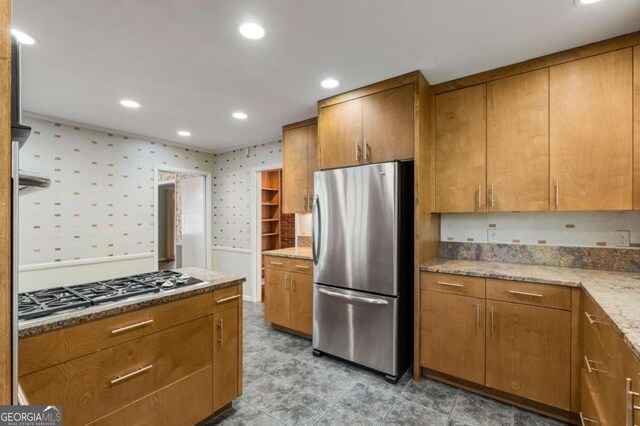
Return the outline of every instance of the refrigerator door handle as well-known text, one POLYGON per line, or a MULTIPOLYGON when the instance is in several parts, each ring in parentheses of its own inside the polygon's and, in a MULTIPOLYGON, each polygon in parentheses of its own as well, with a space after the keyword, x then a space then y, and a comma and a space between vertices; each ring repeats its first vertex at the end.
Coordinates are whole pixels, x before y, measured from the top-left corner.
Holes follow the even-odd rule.
POLYGON ((341 293, 331 291, 321 288, 318 289, 319 292, 328 296, 345 299, 351 301, 361 302, 369 304, 382 305, 387 305, 388 303, 386 300, 382 299, 362 297, 349 295, 341 293))
POLYGON ((320 249, 320 240, 321 234, 320 225, 319 196, 315 194, 314 201, 312 207, 313 227, 312 225, 312 249, 313 261, 316 266, 318 263, 318 257, 320 249))

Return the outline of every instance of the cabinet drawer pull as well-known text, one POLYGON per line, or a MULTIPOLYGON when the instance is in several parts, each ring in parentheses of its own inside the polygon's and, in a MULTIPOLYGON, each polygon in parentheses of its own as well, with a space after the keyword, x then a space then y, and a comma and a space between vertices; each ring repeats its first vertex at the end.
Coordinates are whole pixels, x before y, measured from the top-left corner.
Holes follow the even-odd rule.
POLYGON ((456 287, 461 288, 466 287, 462 284, 457 284, 453 283, 443 282, 438 281, 437 284, 445 286, 456 287))
POLYGON ((519 295, 527 296, 536 297, 542 298, 543 296, 542 294, 525 292, 513 290, 509 290, 508 292, 512 294, 519 295))
POLYGON ((301 265, 295 265, 296 268, 305 269, 307 270, 311 268, 309 266, 301 265))
POLYGON ((600 423, 594 420, 583 416, 582 412, 579 413, 581 424, 581 426, 587 426, 587 423, 595 424, 596 425, 600 424, 600 423))
POLYGON ((216 303, 217 304, 226 302, 232 300, 237 299, 241 297, 241 295, 233 295, 235 296, 231 296, 217 300, 216 303))
POLYGON ((154 366, 152 365, 147 365, 149 366, 142 367, 130 373, 120 376, 119 376, 109 382, 112 384, 116 384, 123 381, 143 373, 144 372, 149 370, 154 366))
POLYGON ((117 334, 134 329, 153 323, 155 321, 152 319, 144 321, 138 323, 112 330, 110 334, 117 334))
POLYGON ((585 354, 584 358, 587 369, 589 373, 598 372, 605 372, 604 370, 596 368, 591 366, 591 363, 597 364, 597 362, 592 360, 589 360, 587 356, 585 354))
POLYGON ((585 315, 591 325, 596 324, 604 324, 604 322, 595 320, 596 316, 588 313, 588 312, 584 311, 585 315))
POLYGON ((283 264, 282 262, 278 262, 270 261, 270 264, 273 265, 278 266, 282 266, 283 264))

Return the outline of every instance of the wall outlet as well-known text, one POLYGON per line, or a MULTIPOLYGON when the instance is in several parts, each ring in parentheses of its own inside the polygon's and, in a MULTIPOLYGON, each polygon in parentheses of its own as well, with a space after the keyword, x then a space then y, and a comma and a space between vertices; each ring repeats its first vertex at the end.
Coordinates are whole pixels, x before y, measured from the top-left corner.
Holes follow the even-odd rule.
POLYGON ((630 231, 626 230, 617 230, 619 231, 615 231, 615 243, 617 247, 629 247, 630 245, 630 231))
POLYGON ((497 230, 494 228, 488 228, 487 233, 487 240, 489 243, 493 243, 497 241, 497 230))

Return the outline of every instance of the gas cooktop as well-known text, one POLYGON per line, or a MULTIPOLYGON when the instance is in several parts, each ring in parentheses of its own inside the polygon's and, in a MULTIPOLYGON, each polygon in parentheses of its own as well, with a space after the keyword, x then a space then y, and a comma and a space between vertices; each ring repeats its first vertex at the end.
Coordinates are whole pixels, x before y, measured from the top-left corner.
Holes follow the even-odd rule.
POLYGON ((175 271, 164 270, 127 277, 65 287, 61 287, 19 294, 18 306, 18 319, 30 319, 48 316, 56 313, 78 309, 146 294, 156 293, 162 291, 166 291, 203 282, 203 281, 175 271))

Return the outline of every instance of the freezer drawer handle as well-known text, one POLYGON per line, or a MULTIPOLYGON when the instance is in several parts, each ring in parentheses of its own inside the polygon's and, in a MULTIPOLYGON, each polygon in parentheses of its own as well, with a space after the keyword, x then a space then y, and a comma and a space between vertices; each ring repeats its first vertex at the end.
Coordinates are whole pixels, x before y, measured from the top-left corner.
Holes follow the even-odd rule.
POLYGON ((389 303, 385 300, 381 299, 361 297, 348 295, 336 292, 329 291, 324 289, 319 289, 319 292, 329 296, 334 297, 340 298, 352 301, 357 301, 366 303, 371 304, 382 305, 386 305, 389 303))

